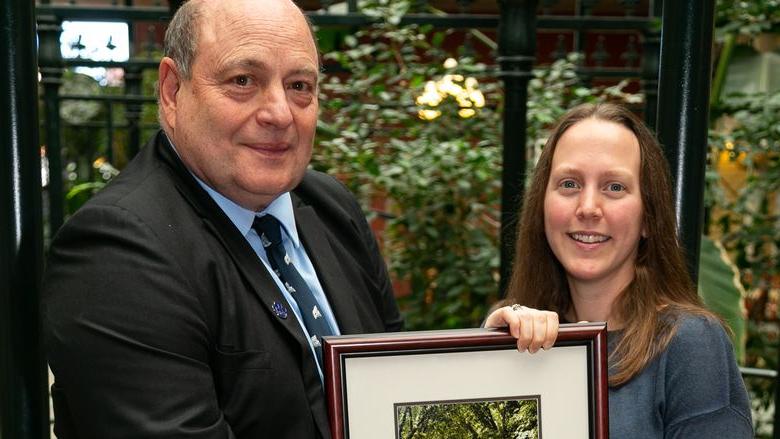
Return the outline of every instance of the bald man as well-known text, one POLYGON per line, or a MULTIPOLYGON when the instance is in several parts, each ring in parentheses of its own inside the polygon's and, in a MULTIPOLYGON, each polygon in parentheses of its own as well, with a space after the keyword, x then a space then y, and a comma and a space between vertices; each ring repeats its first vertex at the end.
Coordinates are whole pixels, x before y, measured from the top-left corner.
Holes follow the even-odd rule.
POLYGON ((190 1, 174 16, 165 36, 165 56, 159 64, 159 110, 161 128, 124 172, 67 221, 52 243, 44 284, 44 322, 48 359, 56 380, 52 387, 56 434, 60 439, 149 438, 330 438, 323 389, 320 336, 400 330, 402 323, 385 267, 372 234, 355 199, 336 180, 308 169, 318 113, 318 54, 309 23, 290 0, 190 1))

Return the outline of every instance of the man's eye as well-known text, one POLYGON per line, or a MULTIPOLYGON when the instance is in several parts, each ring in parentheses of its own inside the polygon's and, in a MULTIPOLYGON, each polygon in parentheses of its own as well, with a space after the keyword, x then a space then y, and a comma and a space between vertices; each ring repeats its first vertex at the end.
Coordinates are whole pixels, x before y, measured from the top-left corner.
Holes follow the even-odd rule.
POLYGON ((251 81, 248 75, 240 75, 233 78, 233 83, 241 87, 245 87, 249 85, 251 81))
POLYGON ((313 86, 306 82, 302 81, 294 81, 290 86, 290 88, 296 91, 300 91, 305 92, 311 91, 313 88, 313 86))

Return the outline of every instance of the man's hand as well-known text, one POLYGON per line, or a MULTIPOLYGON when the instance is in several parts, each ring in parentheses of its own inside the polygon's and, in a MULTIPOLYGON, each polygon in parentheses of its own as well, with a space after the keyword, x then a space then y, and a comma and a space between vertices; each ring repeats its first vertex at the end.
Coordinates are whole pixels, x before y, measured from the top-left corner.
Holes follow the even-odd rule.
POLYGON ((523 352, 527 349, 532 354, 537 352, 540 348, 547 350, 552 347, 557 337, 559 326, 558 314, 554 312, 538 310, 515 304, 510 306, 504 306, 491 313, 485 321, 485 328, 497 328, 508 327, 510 334, 516 338, 518 351, 523 352))

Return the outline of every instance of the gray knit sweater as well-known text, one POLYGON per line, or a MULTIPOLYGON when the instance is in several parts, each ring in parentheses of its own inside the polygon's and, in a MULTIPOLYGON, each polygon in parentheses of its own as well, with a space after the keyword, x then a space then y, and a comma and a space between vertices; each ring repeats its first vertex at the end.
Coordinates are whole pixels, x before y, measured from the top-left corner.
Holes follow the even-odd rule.
MULTIPOLYGON (((628 438, 635 439, 647 438, 730 439, 753 438, 753 433, 749 400, 734 357, 730 341, 720 324, 699 316, 679 315, 679 326, 667 349, 647 366, 641 373, 622 386, 609 389, 609 413, 610 437, 614 439, 628 438)), ((608 333, 608 343, 611 351, 622 335, 621 331, 613 331, 608 333)))

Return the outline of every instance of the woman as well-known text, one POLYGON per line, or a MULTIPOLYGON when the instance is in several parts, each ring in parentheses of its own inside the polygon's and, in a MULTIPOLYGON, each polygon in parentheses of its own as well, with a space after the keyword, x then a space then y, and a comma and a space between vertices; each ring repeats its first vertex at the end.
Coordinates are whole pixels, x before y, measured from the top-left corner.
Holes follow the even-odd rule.
POLYGON ((509 326, 520 348, 527 347, 531 352, 550 347, 558 327, 557 312, 563 322, 602 321, 608 322, 610 435, 616 438, 750 438, 752 434, 749 401, 732 352, 732 348, 720 319, 703 307, 688 274, 677 240, 669 172, 662 151, 649 129, 629 111, 613 104, 583 105, 573 108, 559 121, 540 157, 522 209, 515 262, 505 303, 522 305, 505 306, 491 313, 484 326, 495 327, 509 326), (537 311, 524 306, 553 311, 537 311))

